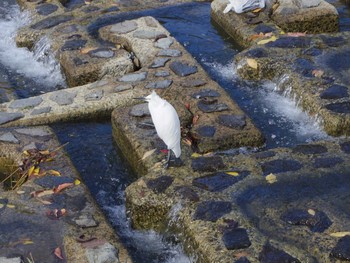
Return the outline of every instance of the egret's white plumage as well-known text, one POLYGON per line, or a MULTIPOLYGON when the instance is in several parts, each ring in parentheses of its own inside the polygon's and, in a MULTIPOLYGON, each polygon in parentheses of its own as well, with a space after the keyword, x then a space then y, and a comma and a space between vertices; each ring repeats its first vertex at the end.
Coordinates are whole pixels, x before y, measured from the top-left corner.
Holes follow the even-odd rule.
MULTIPOLYGON (((166 144, 169 151, 173 151, 177 159, 181 154, 181 149, 180 144, 181 136, 180 123, 178 115, 174 107, 168 102, 157 95, 155 91, 151 91, 153 92, 149 95, 144 98, 148 102, 148 106, 151 116, 153 122, 158 135, 164 142, 166 144)), ((168 161, 169 161, 170 156, 169 154, 168 161)))

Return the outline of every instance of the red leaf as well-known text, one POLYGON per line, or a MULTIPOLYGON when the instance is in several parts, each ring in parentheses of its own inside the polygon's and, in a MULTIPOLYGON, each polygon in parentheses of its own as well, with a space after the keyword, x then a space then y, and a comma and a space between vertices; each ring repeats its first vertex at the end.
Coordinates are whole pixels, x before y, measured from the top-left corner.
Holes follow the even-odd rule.
POLYGON ((54 255, 58 258, 62 260, 64 260, 63 255, 62 257, 62 252, 60 247, 57 247, 54 251, 54 255))
POLYGON ((75 185, 72 183, 64 183, 59 185, 53 189, 54 193, 56 194, 68 187, 73 186, 71 185, 75 185))
POLYGON ((169 150, 167 149, 161 149, 160 151, 164 154, 168 154, 169 150))
POLYGON ((190 104, 189 103, 185 103, 185 106, 187 110, 190 110, 190 104))

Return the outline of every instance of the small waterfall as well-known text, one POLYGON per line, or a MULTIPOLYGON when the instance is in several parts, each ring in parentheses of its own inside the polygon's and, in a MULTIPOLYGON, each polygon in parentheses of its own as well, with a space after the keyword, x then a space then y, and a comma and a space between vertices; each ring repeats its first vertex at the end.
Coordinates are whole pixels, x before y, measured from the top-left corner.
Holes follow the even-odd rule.
POLYGON ((0 40, 0 64, 6 67, 13 77, 17 78, 21 76, 28 79, 32 79, 34 82, 32 86, 36 83, 46 87, 45 90, 52 89, 58 85, 65 86, 65 82, 60 70, 59 64, 55 61, 54 56, 49 50, 50 46, 48 39, 44 38, 42 39, 35 45, 34 52, 29 51, 27 48, 17 48, 15 39, 17 31, 30 23, 30 16, 28 12, 21 12, 17 5, 4 5, 4 7, 0 6, 2 14, 0 18, 1 37, 0 40))

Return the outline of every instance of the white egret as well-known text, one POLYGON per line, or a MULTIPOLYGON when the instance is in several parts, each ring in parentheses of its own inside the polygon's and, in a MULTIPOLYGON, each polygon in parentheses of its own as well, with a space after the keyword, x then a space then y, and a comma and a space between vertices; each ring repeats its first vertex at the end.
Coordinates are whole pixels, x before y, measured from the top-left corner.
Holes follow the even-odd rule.
POLYGON ((167 101, 158 96, 156 92, 152 91, 151 95, 141 98, 136 98, 148 102, 148 106, 151 116, 153 122, 157 133, 159 137, 163 140, 167 147, 168 151, 167 161, 165 167, 168 168, 172 150, 176 158, 179 158, 181 154, 181 149, 180 145, 181 137, 180 121, 177 113, 174 107, 167 101))

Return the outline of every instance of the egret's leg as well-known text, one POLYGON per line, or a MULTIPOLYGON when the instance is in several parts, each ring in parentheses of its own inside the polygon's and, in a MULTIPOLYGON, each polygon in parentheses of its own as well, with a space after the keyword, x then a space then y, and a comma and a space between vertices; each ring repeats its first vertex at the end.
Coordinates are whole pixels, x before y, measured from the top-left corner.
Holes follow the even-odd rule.
POLYGON ((169 166, 169 164, 171 156, 171 150, 168 150, 167 160, 165 166, 165 168, 168 168, 169 166))

